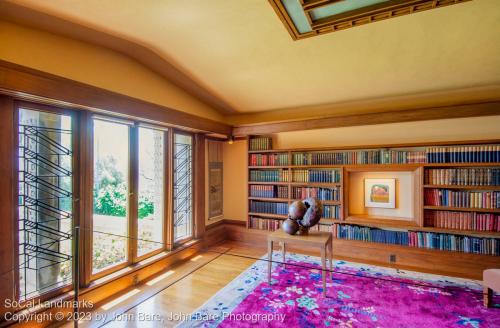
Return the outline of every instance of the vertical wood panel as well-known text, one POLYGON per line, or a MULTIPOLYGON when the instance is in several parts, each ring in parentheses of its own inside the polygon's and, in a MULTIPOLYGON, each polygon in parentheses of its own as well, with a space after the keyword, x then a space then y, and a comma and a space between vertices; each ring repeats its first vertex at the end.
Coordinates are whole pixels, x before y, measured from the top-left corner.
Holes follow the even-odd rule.
POLYGON ((0 308, 0 313, 10 310, 3 307, 4 300, 14 298, 15 284, 17 274, 14 269, 17 267, 17 260, 15 256, 16 227, 15 223, 16 217, 16 198, 14 194, 16 187, 15 179, 16 155, 15 132, 15 112, 13 99, 5 96, 0 96, 0 174, 2 181, 0 185, 0 229, 1 233, 0 240, 0 272, 1 276, 0 293, 0 301, 2 305, 0 308))
POLYGON ((92 192, 93 188, 93 125, 90 112, 81 112, 79 116, 80 158, 79 164, 80 180, 80 214, 79 223, 81 228, 80 243, 81 248, 80 257, 81 278, 80 283, 83 288, 90 284, 92 271, 92 237, 93 224, 92 220, 93 204, 92 192))
POLYGON ((202 238, 205 231, 205 141, 206 139, 204 134, 196 134, 195 136, 194 169, 194 222, 195 226, 194 233, 194 238, 202 238))

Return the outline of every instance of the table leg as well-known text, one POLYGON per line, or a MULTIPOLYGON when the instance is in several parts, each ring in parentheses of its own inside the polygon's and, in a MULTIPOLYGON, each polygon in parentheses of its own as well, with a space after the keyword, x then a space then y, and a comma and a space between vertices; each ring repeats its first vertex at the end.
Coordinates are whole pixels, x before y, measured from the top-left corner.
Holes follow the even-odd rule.
POLYGON ((333 280, 333 242, 331 238, 330 243, 330 267, 331 277, 333 280))
POLYGON ((326 297, 326 245, 324 245, 321 249, 321 253, 322 269, 322 273, 323 291, 323 296, 326 297))
POLYGON ((282 256, 283 268, 286 268, 286 245, 284 241, 282 244, 282 256))
POLYGON ((269 240, 268 243, 268 284, 271 285, 271 280, 272 262, 273 244, 273 241, 269 240))

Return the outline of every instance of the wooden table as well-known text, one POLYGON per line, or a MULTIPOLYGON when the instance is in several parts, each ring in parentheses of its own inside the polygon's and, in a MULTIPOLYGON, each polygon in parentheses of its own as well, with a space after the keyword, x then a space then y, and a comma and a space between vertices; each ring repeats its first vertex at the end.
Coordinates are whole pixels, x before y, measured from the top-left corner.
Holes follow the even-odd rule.
POLYGON ((307 235, 290 235, 284 232, 280 229, 268 235, 268 282, 271 286, 272 257, 273 249, 273 243, 275 242, 282 243, 283 265, 286 263, 286 244, 293 244, 299 246, 319 247, 321 252, 322 271, 323 289, 323 296, 326 297, 326 259, 327 251, 329 254, 330 270, 331 272, 333 267, 332 260, 333 247, 332 242, 332 234, 328 232, 318 232, 320 231, 311 232, 307 235))

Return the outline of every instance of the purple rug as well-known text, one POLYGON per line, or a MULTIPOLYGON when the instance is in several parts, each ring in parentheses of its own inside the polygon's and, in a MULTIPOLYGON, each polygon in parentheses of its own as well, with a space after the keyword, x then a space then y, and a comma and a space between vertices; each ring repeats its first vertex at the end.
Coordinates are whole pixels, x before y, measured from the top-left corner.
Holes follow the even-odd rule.
MULTIPOLYGON (((269 287, 266 277, 267 261, 259 261, 228 285, 191 316, 192 320, 181 324, 182 327, 294 327, 426 327, 500 327, 500 308, 485 309, 482 305, 482 294, 481 287, 476 281, 430 275, 338 261, 335 264, 335 273, 327 279, 327 298, 322 297, 322 281, 317 258, 292 254, 285 270, 282 265, 274 264, 273 276, 273 284, 269 287)), ((496 307, 500 307, 499 298, 495 297, 496 307)))

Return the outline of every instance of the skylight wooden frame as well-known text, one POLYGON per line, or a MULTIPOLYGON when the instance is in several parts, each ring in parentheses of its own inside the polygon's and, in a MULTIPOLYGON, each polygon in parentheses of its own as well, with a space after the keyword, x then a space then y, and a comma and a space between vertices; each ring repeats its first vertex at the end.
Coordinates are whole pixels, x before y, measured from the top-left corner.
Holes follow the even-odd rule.
POLYGON ((392 0, 320 19, 314 20, 311 14, 312 10, 339 2, 339 0, 299 0, 305 15, 311 26, 312 32, 300 33, 295 26, 291 18, 283 5, 281 0, 269 0, 270 3, 290 34, 293 40, 298 40, 326 33, 332 32, 391 18, 455 4, 466 2, 472 0, 392 0))

